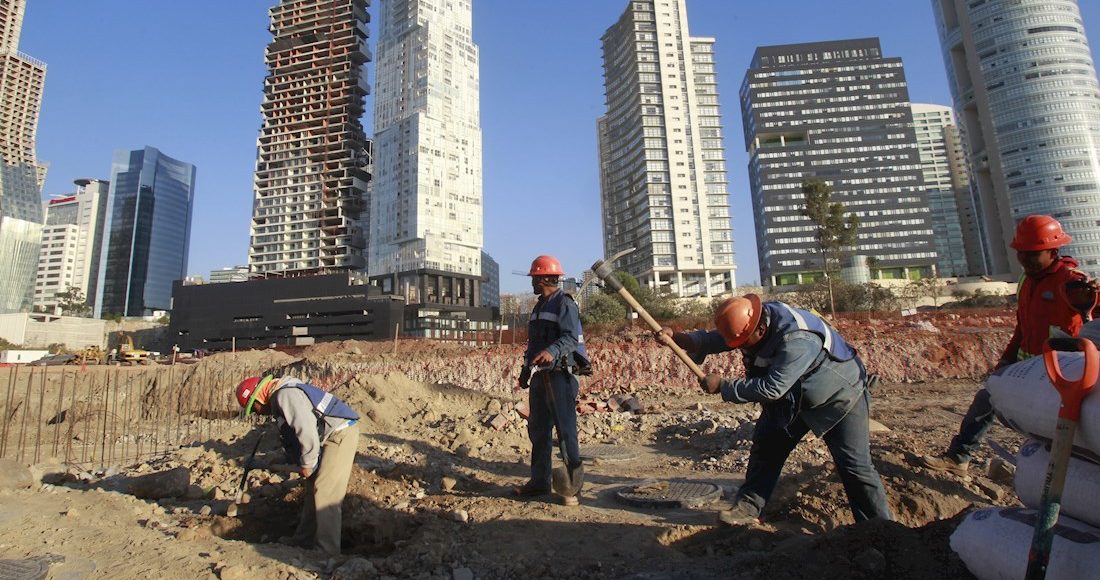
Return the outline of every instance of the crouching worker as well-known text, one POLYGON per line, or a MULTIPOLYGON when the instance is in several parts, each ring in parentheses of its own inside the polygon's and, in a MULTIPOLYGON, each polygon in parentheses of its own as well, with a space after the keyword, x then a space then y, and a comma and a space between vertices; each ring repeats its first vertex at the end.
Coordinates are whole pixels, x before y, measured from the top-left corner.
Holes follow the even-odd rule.
POLYGON ((857 354, 834 329, 814 314, 777 302, 762 303, 758 296, 750 294, 723 301, 715 315, 716 330, 674 334, 669 328, 661 329, 701 364, 706 355, 741 349, 745 362, 747 378, 725 379, 711 373, 699 382, 705 393, 720 394, 725 401, 736 403, 760 402, 763 411, 755 426, 745 481, 735 496, 733 508, 719 514, 720 522, 733 526, 756 521, 773 492, 789 454, 810 429, 827 444, 847 495, 856 522, 874 518, 892 519, 882 482, 872 463, 869 446, 869 393, 866 387, 866 369, 857 354))
POLYGON ((322 550, 331 555, 339 555, 341 546, 341 505, 345 495, 358 443, 358 414, 341 400, 319 388, 292 377, 278 379, 267 376, 246 378, 237 386, 236 396, 246 415, 253 413, 272 415, 277 419, 288 455, 297 461, 299 474, 307 480, 298 527, 289 543, 322 550))

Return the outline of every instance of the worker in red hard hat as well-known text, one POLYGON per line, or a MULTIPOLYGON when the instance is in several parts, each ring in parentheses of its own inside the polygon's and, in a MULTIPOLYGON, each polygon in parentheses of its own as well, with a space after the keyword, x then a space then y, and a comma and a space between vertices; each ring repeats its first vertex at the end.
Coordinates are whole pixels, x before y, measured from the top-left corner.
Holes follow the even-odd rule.
MULTIPOLYGON (((1094 314, 1100 283, 1077 268, 1078 264, 1072 257, 1060 255, 1060 249, 1070 243, 1072 238, 1053 217, 1044 215, 1029 215, 1019 223, 1010 246, 1017 251, 1017 259, 1024 271, 1017 290, 1017 320, 1013 334, 994 370, 1043 353, 1044 344, 1058 331, 1077 337, 1085 321, 1082 311, 1090 317, 1094 314)), ((988 391, 983 388, 978 391, 956 435, 943 456, 922 456, 921 461, 925 467, 962 475, 966 473, 972 453, 980 447, 982 439, 994 422, 994 412, 988 391)))
POLYGON ((704 391, 735 403, 760 402, 763 411, 755 426, 745 481, 736 494, 733 507, 719 514, 720 523, 735 525, 756 522, 774 490, 788 456, 810 430, 827 444, 845 489, 856 522, 874 518, 892 519, 883 484, 871 461, 869 445, 869 393, 865 368, 857 353, 829 324, 813 313, 777 301, 764 303, 755 293, 725 300, 714 315, 717 330, 676 333, 667 328, 661 329, 701 365, 706 355, 741 349, 747 377, 728 380, 711 373, 699 381, 704 391))
POLYGON ((319 549, 331 555, 339 555, 341 546, 342 504, 351 472, 358 443, 358 414, 343 401, 322 389, 293 377, 276 377, 247 377, 237 385, 235 395, 246 416, 254 413, 274 415, 279 423, 280 433, 289 433, 292 441, 283 440, 287 453, 298 462, 300 475, 307 480, 298 527, 293 537, 286 539, 287 543, 319 549))
MULTIPOLYGON (((571 481, 578 482, 573 491, 579 492, 583 476, 583 468, 578 445, 576 404, 579 388, 578 375, 587 374, 589 366, 587 353, 584 347, 578 307, 570 295, 560 289, 560 280, 564 274, 560 262, 552 256, 542 255, 533 261, 529 270, 533 293, 539 297, 530 316, 528 327, 528 340, 517 388, 529 388, 528 434, 532 445, 531 458, 531 477, 526 483, 513 489, 515 494, 521 496, 541 496, 551 493, 553 430, 557 430, 563 460, 571 481)), ((564 495, 561 501, 566 505, 575 505, 580 501, 576 495, 564 495)))

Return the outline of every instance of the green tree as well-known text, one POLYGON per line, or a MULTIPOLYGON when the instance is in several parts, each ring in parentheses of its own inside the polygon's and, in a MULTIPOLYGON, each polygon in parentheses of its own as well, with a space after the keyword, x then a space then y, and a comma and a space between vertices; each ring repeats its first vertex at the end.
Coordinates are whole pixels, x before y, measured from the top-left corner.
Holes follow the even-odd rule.
POLYGON ((84 293, 80 288, 73 286, 69 286, 63 291, 56 293, 55 297, 58 301, 58 305, 63 315, 82 317, 88 317, 91 313, 91 308, 87 303, 87 298, 84 293))
POLYGON ((580 312, 583 325, 605 324, 618 322, 624 319, 627 311, 624 305, 618 300, 607 294, 601 293, 593 293, 585 302, 584 307, 580 312))
MULTIPOLYGON (((671 293, 664 289, 656 291, 646 286, 641 285, 636 278, 626 272, 616 271, 615 275, 626 290, 655 320, 668 320, 674 318, 677 314, 675 300, 671 293)), ((617 292, 605 286, 604 293, 613 296, 624 308, 624 317, 629 307, 617 292)))
POLYGON ((842 203, 831 201, 832 188, 825 181, 818 179, 806 179, 802 185, 802 191, 805 197, 805 203, 802 212, 813 224, 814 236, 821 259, 828 287, 830 311, 834 316, 836 311, 832 283, 832 273, 837 270, 844 252, 856 244, 859 224, 859 218, 854 214, 847 214, 842 203))

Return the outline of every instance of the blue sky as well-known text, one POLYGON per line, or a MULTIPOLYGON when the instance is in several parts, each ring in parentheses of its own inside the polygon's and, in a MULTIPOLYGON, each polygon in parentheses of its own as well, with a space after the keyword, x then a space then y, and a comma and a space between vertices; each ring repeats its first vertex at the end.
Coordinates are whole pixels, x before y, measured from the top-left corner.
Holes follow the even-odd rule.
MULTIPOLYGON (((259 129, 268 9, 276 0, 82 0, 28 0, 20 50, 48 64, 44 101, 38 130, 37 157, 50 165, 44 195, 71 193, 73 178, 109 178, 112 150, 152 146, 199 167, 188 272, 205 277, 211 269, 246 263, 256 139, 259 129)), ((568 274, 577 275, 602 254, 595 120, 604 113, 600 36, 624 11, 628 0, 474 0, 474 37, 481 50, 481 110, 484 145, 485 249, 501 263, 501 291, 525 291, 527 281, 508 272, 525 269, 535 255, 549 253, 559 256, 568 274)), ((743 284, 759 280, 737 93, 755 47, 763 45, 880 36, 885 56, 903 57, 912 102, 951 104, 929 0, 687 0, 691 35, 715 37, 739 280, 743 284)), ((1100 18, 1100 2, 1085 0, 1080 6, 1089 33, 1100 18)), ((368 79, 375 81, 373 63, 368 64, 368 79)), ((370 112, 363 122, 370 135, 370 112)))

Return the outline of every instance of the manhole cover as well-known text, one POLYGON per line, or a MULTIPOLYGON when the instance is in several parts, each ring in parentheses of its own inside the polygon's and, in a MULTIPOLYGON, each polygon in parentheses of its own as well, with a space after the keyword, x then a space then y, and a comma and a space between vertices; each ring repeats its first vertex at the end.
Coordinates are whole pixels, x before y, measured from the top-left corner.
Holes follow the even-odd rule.
POLYGON ((708 482, 676 481, 650 480, 637 485, 625 487, 616 492, 616 497, 620 502, 637 507, 654 508, 695 508, 714 502, 722 496, 721 486, 708 482))
POLYGON ((595 460, 602 462, 617 462, 628 461, 638 458, 638 453, 631 448, 605 444, 581 448, 580 453, 581 459, 590 461, 595 460))
POLYGON ((0 560, 0 578, 7 580, 41 580, 46 578, 50 565, 55 562, 63 561, 64 557, 51 554, 22 560, 0 560))

